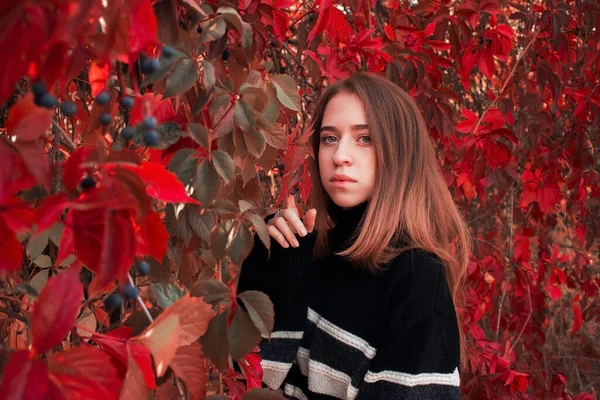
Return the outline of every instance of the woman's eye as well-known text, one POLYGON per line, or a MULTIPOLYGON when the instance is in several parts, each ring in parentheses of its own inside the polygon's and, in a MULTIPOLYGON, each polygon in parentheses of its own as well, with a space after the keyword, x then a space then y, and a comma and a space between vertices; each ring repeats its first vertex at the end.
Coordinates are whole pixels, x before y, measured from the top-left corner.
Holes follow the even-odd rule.
POLYGON ((331 136, 325 136, 321 138, 321 141, 324 143, 333 143, 336 138, 337 137, 331 136))
POLYGON ((370 136, 368 135, 364 135, 360 137, 359 140, 361 140, 366 143, 371 143, 371 141, 372 141, 370 136))

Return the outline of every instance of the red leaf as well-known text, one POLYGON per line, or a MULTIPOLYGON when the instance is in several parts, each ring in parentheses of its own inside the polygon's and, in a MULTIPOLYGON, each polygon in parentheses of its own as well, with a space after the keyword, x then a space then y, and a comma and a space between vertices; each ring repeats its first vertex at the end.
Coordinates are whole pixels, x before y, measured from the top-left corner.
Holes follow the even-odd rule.
POLYGON ((355 34, 347 19, 345 14, 342 11, 335 7, 331 7, 329 10, 330 15, 329 22, 326 27, 326 32, 329 39, 337 48, 341 43, 345 44, 349 44, 351 37, 355 34))
POLYGON ((537 201, 540 207, 540 209, 544 214, 551 212, 556 204, 560 201, 561 197, 562 196, 553 189, 549 188, 541 188, 537 193, 537 201))
POLYGON ((6 130, 10 136, 14 136, 19 140, 31 141, 36 139, 46 132, 47 129, 51 126, 52 118, 54 114, 54 110, 44 108, 35 106, 33 102, 33 94, 27 93, 19 102, 10 109, 6 123, 6 130))
POLYGON ((91 87, 91 94, 94 99, 105 87, 109 74, 109 67, 110 67, 108 63, 100 63, 96 61, 92 61, 90 65, 88 73, 88 77, 91 87))
POLYGON ((384 31, 386 35, 391 41, 395 41, 396 39, 395 31, 393 27, 390 25, 386 25, 384 29, 384 31))
POLYGON ((38 210, 38 215, 37 228, 40 232, 50 228, 54 223, 58 221, 60 216, 68 206, 68 198, 66 193, 60 193, 46 198, 38 210))
POLYGON ((289 17, 287 13, 281 10, 277 9, 272 9, 273 17, 273 26, 274 32, 279 41, 282 42, 286 38, 285 34, 288 28, 289 22, 289 17))
POLYGON ((573 304, 572 309, 573 307, 574 316, 574 320, 572 328, 572 333, 574 333, 578 331, 582 325, 583 320, 582 319, 582 315, 579 306, 573 304))
POLYGON ((156 16, 153 10, 151 0, 138 0, 136 1, 129 2, 131 6, 130 14, 129 41, 129 50, 133 53, 137 53, 143 51, 149 52, 150 48, 155 44, 157 35, 157 23, 156 16))
POLYGON ((89 269, 97 274, 97 288, 103 288, 115 279, 125 279, 126 274, 134 259, 135 249, 135 234, 131 219, 129 210, 112 210, 100 208, 96 208, 88 210, 72 210, 75 253, 80 261, 89 269))
POLYGON ((63 182, 67 190, 70 191, 74 190, 79 184, 85 172, 85 171, 80 165, 88 159, 94 148, 90 146, 82 146, 73 152, 64 164, 63 173, 63 182))
POLYGON ((250 390, 254 388, 261 388, 262 384, 263 370, 261 364, 261 358, 257 354, 251 353, 242 358, 239 363, 247 382, 247 390, 250 390))
POLYGON ((119 362, 123 368, 123 377, 128 365, 128 350, 136 362, 136 363, 141 370, 147 386, 152 389, 156 389, 156 384, 152 367, 152 362, 150 358, 150 351, 142 345, 128 341, 134 328, 122 327, 111 331, 102 336, 93 336, 93 340, 101 346, 106 351, 113 356, 115 360, 119 362))
POLYGON ((514 37, 514 33, 511 27, 507 25, 501 24, 497 26, 495 30, 499 33, 507 37, 512 39, 514 37))
POLYGON ((176 175, 166 169, 161 165, 150 162, 143 162, 139 168, 126 166, 127 169, 134 173, 148 185, 146 189, 149 196, 163 201, 177 203, 186 203, 199 204, 198 201, 188 196, 182 182, 178 179, 176 175))
POLYGON ((2 248, 2 252, 0 254, 0 271, 5 271, 9 273, 16 272, 21 268, 22 260, 22 248, 20 243, 16 238, 14 233, 9 229, 4 220, 0 219, 0 248, 2 248))
POLYGON ((427 40, 427 42, 426 43, 430 45, 432 47, 439 50, 448 50, 452 48, 452 44, 443 41, 433 40, 427 40))
POLYGON ((33 225, 36 221, 36 213, 29 205, 29 204, 22 199, 17 197, 11 196, 5 200, 0 209, 0 214, 4 221, 11 231, 17 234, 26 231, 30 231, 33 225))
POLYGON ((478 62, 478 67, 481 72, 487 79, 491 81, 495 69, 493 55, 487 52, 480 55, 478 62))
POLYGON ((325 7, 323 3, 319 8, 319 14, 316 22, 313 28, 310 32, 307 39, 307 46, 312 40, 312 39, 321 33, 326 29, 329 24, 331 16, 330 7, 325 7))
POLYGON ((300 196, 304 204, 308 204, 308 198, 310 194, 312 187, 312 183, 310 178, 308 160, 306 160, 304 164, 304 169, 302 175, 298 184, 298 187, 300 192, 300 196))
POLYGON ((118 378, 116 368, 112 365, 110 356, 106 353, 98 348, 86 345, 82 347, 73 347, 65 352, 58 352, 53 355, 51 362, 51 372, 57 379, 63 393, 65 393, 67 398, 79 398, 104 400, 105 399, 117 399, 119 388, 121 383, 118 378))
POLYGON ((36 181, 48 189, 49 189, 52 181, 52 173, 47 154, 42 146, 38 142, 21 141, 17 141, 12 144, 21 152, 21 157, 28 171, 35 177, 36 181))
POLYGON ((70 268, 69 270, 50 279, 43 289, 34 307, 30 324, 31 330, 31 340, 34 348, 38 353, 42 353, 51 349, 62 341, 71 328, 74 326, 81 302, 83 298, 83 287, 79 280, 79 271, 75 268, 70 268))
POLYGON ((160 261, 161 261, 167 250, 167 243, 170 236, 159 215, 153 211, 150 211, 139 225, 135 224, 136 244, 136 254, 139 256, 150 255, 160 261))
POLYGON ((73 214, 69 213, 67 216, 63 232, 59 246, 59 251, 56 260, 56 264, 59 264, 72 253, 75 251, 74 245, 73 222, 73 214))
POLYGON ((44 399, 46 395, 48 384, 48 372, 47 367, 44 361, 37 359, 31 359, 31 353, 27 351, 19 351, 13 354, 3 370, 3 377, 0 394, 0 400, 18 399, 23 400, 35 400, 44 399))
POLYGON ((25 167, 20 155, 10 147, 4 141, 0 141, 0 203, 2 203, 6 197, 12 195, 18 191, 35 185, 35 179, 25 167))

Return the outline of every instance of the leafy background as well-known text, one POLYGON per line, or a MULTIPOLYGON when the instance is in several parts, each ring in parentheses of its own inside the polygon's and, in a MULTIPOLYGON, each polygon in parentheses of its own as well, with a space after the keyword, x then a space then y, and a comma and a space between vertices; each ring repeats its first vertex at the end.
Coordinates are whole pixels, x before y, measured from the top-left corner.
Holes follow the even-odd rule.
POLYGON ((464 399, 533 398, 593 400, 600 384, 599 291, 598 259, 600 115, 600 6, 596 0, 502 1, 241 0, 237 2, 182 0, 34 0, 0 5, 0 105, 0 272, 1 398, 51 399, 279 398, 277 394, 260 389, 261 369, 255 346, 273 327, 273 306, 264 294, 250 291, 236 295, 235 284, 240 264, 252 248, 254 234, 269 245, 263 218, 292 193, 304 204, 311 190, 308 168, 312 152, 308 143, 310 111, 324 86, 362 70, 381 73, 410 93, 422 109, 449 188, 472 228, 474 246, 462 314, 469 345, 469 363, 462 376, 464 399), (238 360, 242 373, 232 370, 230 360, 238 360))

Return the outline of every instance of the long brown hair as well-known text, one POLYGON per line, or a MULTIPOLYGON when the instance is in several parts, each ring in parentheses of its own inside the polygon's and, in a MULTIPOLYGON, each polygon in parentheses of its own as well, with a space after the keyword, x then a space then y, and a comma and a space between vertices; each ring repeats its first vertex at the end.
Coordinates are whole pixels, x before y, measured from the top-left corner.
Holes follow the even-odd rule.
MULTIPOLYGON (((455 305, 462 305, 462 289, 471 255, 471 238, 468 227, 454 202, 441 172, 426 124, 418 107, 409 94, 388 80, 370 73, 358 73, 329 87, 323 93, 312 114, 312 141, 315 157, 311 178, 313 186, 310 202, 312 207, 317 208, 317 245, 315 251, 317 257, 327 253, 327 230, 332 226, 327 210, 332 201, 323 187, 318 170, 319 139, 323 116, 327 104, 336 94, 344 92, 356 95, 364 106, 369 129, 376 154, 376 178, 375 187, 360 225, 349 248, 336 254, 345 257, 354 264, 364 266, 375 273, 400 253, 412 248, 419 248, 434 254, 445 264, 448 281, 455 305)), ((461 358, 464 364, 464 337, 461 323, 461 358)))

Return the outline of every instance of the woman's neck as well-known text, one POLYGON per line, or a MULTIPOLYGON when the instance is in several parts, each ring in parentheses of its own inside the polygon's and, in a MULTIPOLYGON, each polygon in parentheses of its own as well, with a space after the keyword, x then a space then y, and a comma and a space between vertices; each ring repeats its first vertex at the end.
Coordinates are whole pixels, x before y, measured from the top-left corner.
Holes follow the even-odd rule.
POLYGON ((360 227, 361 222, 368 205, 368 201, 349 208, 344 209, 332 202, 328 208, 328 212, 335 225, 328 233, 329 247, 332 252, 340 251, 346 249, 352 244, 352 240, 354 235, 360 227))

